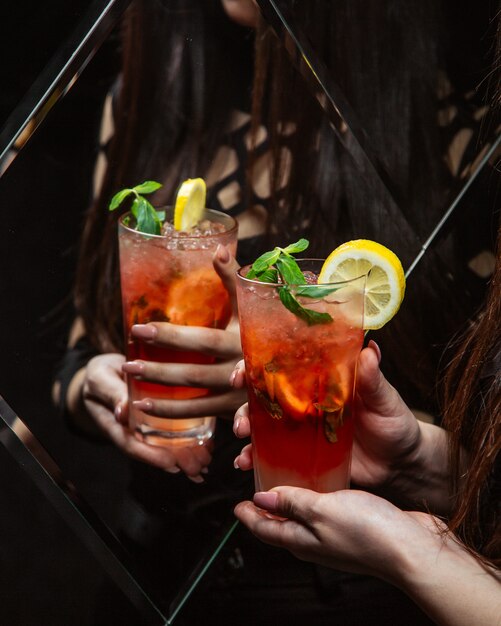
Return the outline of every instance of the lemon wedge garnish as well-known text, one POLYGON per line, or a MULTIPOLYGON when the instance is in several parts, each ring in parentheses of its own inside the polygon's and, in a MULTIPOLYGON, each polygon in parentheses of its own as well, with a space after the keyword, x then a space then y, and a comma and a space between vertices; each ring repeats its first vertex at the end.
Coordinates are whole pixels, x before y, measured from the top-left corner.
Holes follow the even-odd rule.
POLYGON ((199 222, 205 209, 206 195, 206 186, 205 182, 202 178, 186 179, 181 185, 177 194, 174 211, 174 229, 181 231, 189 231, 199 222))
POLYGON ((335 249, 325 260, 318 278, 318 283, 327 283, 351 280, 368 273, 365 291, 364 314, 364 329, 378 329, 385 325, 398 311, 405 294, 405 276, 400 260, 393 252, 381 244, 368 240, 361 239, 347 242, 335 249))

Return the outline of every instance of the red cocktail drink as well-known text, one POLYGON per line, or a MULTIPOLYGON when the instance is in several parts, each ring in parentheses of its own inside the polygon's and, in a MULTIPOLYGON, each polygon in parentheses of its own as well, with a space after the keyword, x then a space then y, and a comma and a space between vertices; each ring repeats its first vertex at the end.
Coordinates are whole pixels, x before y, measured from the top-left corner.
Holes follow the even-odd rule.
MULTIPOLYGON (((131 325, 156 321, 192 326, 225 328, 231 316, 231 306, 228 294, 213 267, 212 258, 218 243, 228 245, 235 254, 237 227, 234 219, 222 213, 206 210, 199 228, 189 233, 181 233, 167 226, 162 236, 139 233, 121 219, 119 225, 120 273, 127 359, 173 363, 211 363, 215 359, 204 354, 163 348, 133 339, 130 334, 131 325)), ((210 416, 185 419, 169 419, 150 416, 132 407, 132 401, 145 398, 160 399, 189 399, 206 395, 210 392, 203 388, 167 386, 143 381, 128 375, 130 426, 140 438, 157 445, 197 445, 205 442, 213 433, 215 418, 210 416)), ((166 223, 173 212, 167 208, 166 223)))
MULTIPOLYGON (((299 302, 313 311, 330 314, 331 322, 309 324, 285 307, 278 294, 283 285, 264 283, 244 278, 248 268, 243 268, 238 275, 237 290, 241 330, 249 397, 256 490, 266 490, 279 485, 299 486, 322 492, 328 492, 348 487, 354 424, 353 406, 356 364, 363 340, 363 312, 365 276, 345 283, 326 285, 325 295, 317 297, 295 296, 299 302)), ((319 272, 322 261, 297 261, 303 271, 319 272)), ((312 285, 302 285, 297 293, 305 294, 312 285)), ((289 286, 291 293, 296 293, 295 286, 289 286)))

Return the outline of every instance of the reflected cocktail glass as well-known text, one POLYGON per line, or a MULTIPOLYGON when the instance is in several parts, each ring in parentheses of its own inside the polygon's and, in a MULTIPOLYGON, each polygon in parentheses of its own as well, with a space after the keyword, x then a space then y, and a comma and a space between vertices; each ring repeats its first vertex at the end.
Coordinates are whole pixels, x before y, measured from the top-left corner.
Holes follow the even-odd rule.
MULTIPOLYGON (((225 329, 232 314, 229 296, 213 266, 212 259, 218 244, 226 245, 235 255, 237 242, 237 225, 234 219, 223 213, 206 209, 199 224, 200 228, 193 234, 181 233, 170 228, 161 235, 144 234, 133 229, 134 219, 129 213, 119 220, 120 275, 127 359, 173 363, 190 363, 205 364, 214 362, 214 358, 203 354, 158 347, 131 337, 130 329, 135 324, 145 324, 149 322, 170 322, 176 324, 225 329)), ((154 445, 174 445, 189 446, 202 444, 212 436, 216 419, 212 416, 185 419, 170 419, 151 416, 135 408, 131 402, 145 398, 158 399, 190 399, 208 395, 209 389, 169 386, 146 382, 128 374, 129 408, 129 424, 137 437, 154 445)), ((172 222, 173 208, 166 208, 166 224, 172 222)))
MULTIPOLYGON (((348 487, 354 426, 354 400, 356 365, 363 341, 363 325, 365 276, 341 283, 323 284, 324 296, 308 297, 301 295, 318 287, 313 284, 287 287, 302 306, 320 313, 328 313, 332 319, 328 322, 309 324, 285 307, 279 296, 280 284, 265 283, 245 278, 249 266, 238 271, 237 292, 243 352, 246 368, 256 491, 266 490, 279 485, 299 486, 321 492, 330 492, 348 487)), ((297 260, 302 272, 311 272, 310 276, 318 276, 323 260, 297 260)))

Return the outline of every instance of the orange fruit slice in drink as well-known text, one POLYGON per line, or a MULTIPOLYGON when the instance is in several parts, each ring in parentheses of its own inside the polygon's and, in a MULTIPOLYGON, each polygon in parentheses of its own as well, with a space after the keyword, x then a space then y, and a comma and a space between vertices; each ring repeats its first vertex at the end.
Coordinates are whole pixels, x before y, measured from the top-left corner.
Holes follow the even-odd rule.
POLYGON ((401 262, 393 252, 381 244, 368 240, 360 239, 347 242, 338 247, 329 255, 325 261, 318 278, 318 283, 327 283, 345 281, 367 274, 364 308, 364 329, 378 329, 385 325, 397 312, 402 302, 405 292, 405 277, 401 262))
POLYGON ((190 231, 200 221, 205 208, 206 196, 206 186, 205 182, 202 178, 186 179, 181 185, 177 194, 174 211, 174 229, 181 231, 190 231))
POLYGON ((165 313, 168 321, 175 324, 219 328, 224 328, 227 324, 232 311, 228 295, 219 277, 209 268, 201 268, 191 272, 172 281, 168 288, 167 300, 165 304, 165 313))
POLYGON ((313 403, 315 380, 308 381, 303 378, 299 386, 290 381, 284 372, 276 372, 274 375, 274 393, 275 399, 282 408, 285 414, 295 420, 300 420, 304 419, 309 415, 318 415, 318 411, 315 407, 313 403))

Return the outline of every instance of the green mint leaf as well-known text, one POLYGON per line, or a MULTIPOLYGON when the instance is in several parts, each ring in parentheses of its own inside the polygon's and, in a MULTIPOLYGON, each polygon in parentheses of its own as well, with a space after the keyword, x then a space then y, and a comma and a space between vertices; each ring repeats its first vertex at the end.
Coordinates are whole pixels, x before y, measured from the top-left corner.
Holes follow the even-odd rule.
POLYGON ((333 293, 339 289, 339 287, 333 287, 317 285, 309 285, 305 287, 300 287, 295 290, 295 295, 298 296, 312 298, 322 298, 333 293))
POLYGON ((137 200, 137 215, 135 215, 137 220, 137 230, 141 233, 159 235, 161 232, 161 223, 153 206, 144 198, 140 196, 137 200))
POLYGON ((279 296, 282 303, 285 307, 295 315, 304 321, 310 326, 318 324, 322 324, 329 323, 333 321, 332 317, 327 313, 321 313, 302 307, 287 287, 279 287, 279 296))
POLYGON ((297 264, 296 260, 292 257, 280 255, 276 262, 276 265, 279 273, 282 278, 284 283, 288 284, 297 285, 305 284, 306 281, 302 272, 297 264))
POLYGON ((142 201, 145 201, 144 198, 138 197, 136 197, 133 202, 131 206, 131 211, 132 215, 136 218, 136 222, 138 221, 139 217, 140 210, 140 206, 142 201))
MULTIPOLYGON (((306 280, 295 259, 291 255, 304 251, 310 243, 305 239, 300 239, 299 241, 284 248, 277 247, 273 250, 263 254, 254 262, 247 274, 247 278, 269 283, 278 283, 279 275, 285 285, 277 288, 281 302, 286 308, 309 325, 329 323, 333 321, 331 316, 327 313, 322 313, 303 307, 289 289, 288 285, 306 285, 306 280)), ((338 289, 326 286, 307 285, 309 286, 295 289, 296 295, 318 298, 329 294, 338 289)))
POLYGON ((252 267, 247 273, 246 278, 262 282, 271 283, 278 283, 278 271, 272 267, 268 267, 259 272, 254 271, 252 267))
POLYGON ((295 261, 290 255, 304 250, 308 247, 309 243, 307 239, 302 239, 284 248, 276 247, 271 251, 266 252, 256 259, 248 273, 246 278, 253 279, 257 279, 263 282, 273 282, 268 280, 268 275, 264 273, 271 268, 275 263, 278 267, 279 261, 283 261, 282 268, 284 275, 282 275, 284 282, 293 282, 296 284, 303 284, 305 281, 295 261), (296 269, 292 266, 296 265, 296 269), (286 279, 290 276, 290 280, 286 279))
POLYGON ((109 210, 112 211, 118 208, 124 199, 134 192, 132 189, 123 189, 114 195, 109 205, 109 210))
POLYGON ((288 245, 287 247, 282 250, 285 254, 296 254, 302 252, 307 249, 309 245, 309 240, 302 238, 297 242, 293 244, 288 245))
POLYGON ((269 268, 263 272, 259 274, 259 279, 261 282, 272 283, 278 283, 278 271, 273 268, 269 268))
POLYGON ((166 218, 166 214, 165 210, 159 211, 160 210, 156 210, 157 216, 160 221, 161 222, 163 223, 164 222, 166 218))
POLYGON ((138 194, 148 194, 152 193, 162 187, 162 184, 155 181, 144 181, 144 182, 134 187, 133 190, 138 194))
POLYGON ((279 248, 275 248, 274 250, 267 252, 262 255, 253 263, 252 268, 256 274, 260 274, 262 272, 266 270, 271 266, 275 264, 281 253, 279 248))

